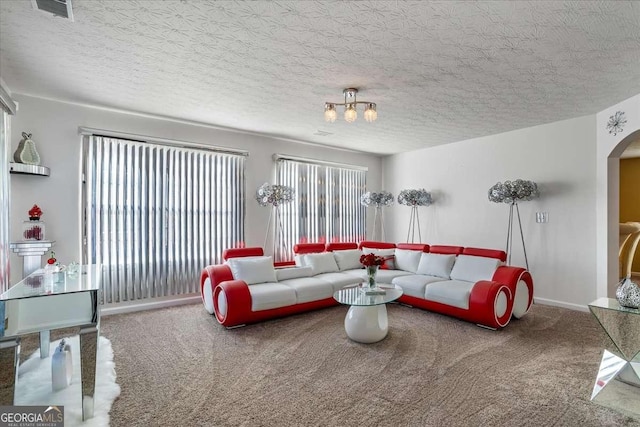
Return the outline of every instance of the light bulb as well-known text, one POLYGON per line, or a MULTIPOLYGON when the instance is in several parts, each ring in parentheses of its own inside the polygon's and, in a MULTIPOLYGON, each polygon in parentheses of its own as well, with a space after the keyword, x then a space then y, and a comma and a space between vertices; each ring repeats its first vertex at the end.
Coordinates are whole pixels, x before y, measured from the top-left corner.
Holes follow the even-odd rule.
POLYGON ((344 118, 346 122, 351 123, 355 121, 357 117, 357 112, 354 105, 352 104, 348 104, 345 109, 344 118))
POLYGON ((336 120, 337 114, 334 104, 326 103, 325 105, 325 109, 324 116, 326 121, 329 122, 333 122, 336 120))
POLYGON ((374 103, 368 103, 366 107, 364 114, 364 117, 366 121, 370 123, 375 121, 377 118, 376 104, 374 103))

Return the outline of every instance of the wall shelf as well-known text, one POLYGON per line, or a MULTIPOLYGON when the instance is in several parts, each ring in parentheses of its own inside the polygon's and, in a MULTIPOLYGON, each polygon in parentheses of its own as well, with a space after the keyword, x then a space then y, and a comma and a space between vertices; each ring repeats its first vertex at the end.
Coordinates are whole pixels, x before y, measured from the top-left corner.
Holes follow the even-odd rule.
POLYGON ((44 176, 50 176, 50 169, 44 166, 32 165, 27 164, 10 162, 9 165, 10 173, 15 174, 24 174, 44 176))

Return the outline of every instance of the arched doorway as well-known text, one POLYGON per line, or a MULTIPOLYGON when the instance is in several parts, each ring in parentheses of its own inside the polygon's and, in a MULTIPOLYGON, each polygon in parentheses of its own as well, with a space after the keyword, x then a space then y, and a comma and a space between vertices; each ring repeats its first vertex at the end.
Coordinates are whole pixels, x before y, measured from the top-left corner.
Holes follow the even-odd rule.
POLYGON ((620 183, 620 157, 627 148, 632 144, 640 141, 640 128, 626 136, 615 145, 607 157, 607 213, 607 254, 606 295, 603 295, 605 288, 600 284, 598 284, 598 296, 606 296, 611 298, 615 297, 615 292, 618 280, 618 247, 620 212, 619 213, 620 197, 619 191, 620 183))

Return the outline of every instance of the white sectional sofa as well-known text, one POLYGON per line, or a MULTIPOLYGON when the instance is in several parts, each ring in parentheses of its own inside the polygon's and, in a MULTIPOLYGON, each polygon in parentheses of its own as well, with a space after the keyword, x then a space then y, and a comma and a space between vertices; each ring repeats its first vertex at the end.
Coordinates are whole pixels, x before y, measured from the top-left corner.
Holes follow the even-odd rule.
POLYGON ((334 305, 333 292, 348 286, 356 286, 366 279, 366 273, 358 261, 362 253, 375 253, 388 259, 375 278, 378 282, 400 286, 404 293, 398 302, 453 316, 494 329, 506 326, 512 317, 522 317, 529 309, 533 296, 533 283, 529 272, 522 268, 503 265, 506 255, 503 251, 453 246, 432 246, 420 244, 397 244, 378 242, 361 242, 360 246, 354 243, 308 244, 295 246, 296 266, 274 268, 271 257, 265 257, 261 248, 230 249, 224 252, 225 264, 204 267, 201 277, 201 293, 204 306, 224 326, 231 327, 334 305))

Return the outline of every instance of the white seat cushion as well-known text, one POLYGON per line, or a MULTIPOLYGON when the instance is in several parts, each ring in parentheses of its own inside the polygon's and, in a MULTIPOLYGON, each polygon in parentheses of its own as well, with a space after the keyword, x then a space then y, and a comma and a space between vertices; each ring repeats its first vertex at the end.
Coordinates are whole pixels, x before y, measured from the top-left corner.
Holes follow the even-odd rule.
POLYGON ((314 278, 325 281, 330 284, 334 292, 339 290, 347 286, 354 285, 358 284, 362 282, 361 278, 357 276, 343 273, 342 271, 338 273, 324 273, 314 276, 314 278))
POLYGON ((312 277, 307 278, 301 278, 285 280, 279 283, 293 290, 297 299, 297 303, 302 303, 320 300, 332 297, 334 290, 332 286, 329 282, 312 277))
POLYGON ((419 265, 422 253, 421 251, 410 250, 396 249, 395 252, 395 268, 399 270, 408 271, 406 272, 416 273, 419 265))
POLYGON ((271 282, 276 282, 277 280, 273 263, 273 260, 271 256, 265 256, 261 257, 256 257, 232 258, 227 261, 232 273, 234 279, 245 281, 248 285, 271 282))
POLYGON ((441 281, 442 279, 437 277, 420 275, 407 275, 405 276, 400 276, 393 279, 391 283, 401 287, 404 294, 410 296, 422 299, 424 300, 426 284, 434 282, 441 281))
POLYGON ((458 280, 449 280, 447 281, 440 281, 427 284, 424 298, 428 300, 456 307, 467 310, 469 309, 469 300, 470 294, 475 282, 471 282, 458 280))
POLYGON ((304 256, 304 266, 311 266, 314 276, 318 274, 330 272, 338 272, 339 269, 332 252, 325 252, 323 253, 318 253, 308 254, 304 256))
POLYGON ((356 269, 361 267, 360 258, 363 252, 357 249, 351 250, 343 250, 333 251, 333 254, 340 271, 352 269, 356 269))
POLYGON ((360 269, 356 269, 346 270, 342 271, 341 273, 356 277, 362 280, 362 281, 366 280, 367 276, 367 273, 365 269, 361 268, 360 269))
POLYGON ((455 255, 442 254, 422 253, 416 274, 423 274, 423 275, 439 277, 449 279, 456 257, 455 255))
POLYGON ((451 279, 464 281, 475 282, 482 280, 491 280, 501 261, 497 259, 477 256, 463 255, 458 255, 450 275, 451 279))
POLYGON ((260 311, 288 306, 296 304, 297 300, 295 290, 280 283, 264 283, 260 284, 255 284, 248 287, 251 296, 252 304, 252 311, 260 311))

